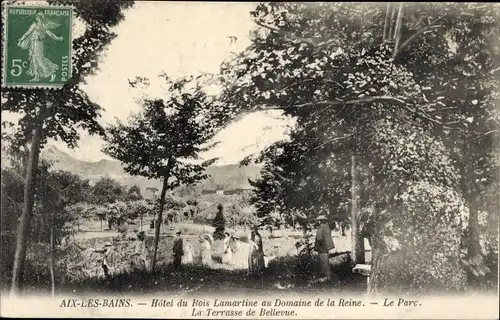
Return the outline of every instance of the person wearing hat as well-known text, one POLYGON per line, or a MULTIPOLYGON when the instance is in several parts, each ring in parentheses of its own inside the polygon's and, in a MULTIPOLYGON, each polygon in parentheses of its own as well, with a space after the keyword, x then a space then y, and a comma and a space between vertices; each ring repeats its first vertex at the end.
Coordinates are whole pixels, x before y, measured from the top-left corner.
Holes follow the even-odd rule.
POLYGON ((331 280, 331 271, 329 263, 329 251, 335 248, 331 234, 331 229, 327 219, 326 215, 321 215, 316 218, 320 224, 317 230, 315 241, 315 251, 318 252, 323 278, 326 280, 331 280))
POLYGON ((96 249, 90 248, 91 251, 97 253, 103 254, 103 258, 101 264, 101 266, 104 272, 106 278, 110 278, 114 272, 114 268, 116 257, 113 244, 109 241, 105 241, 104 248, 100 249, 96 249))
POLYGON ((182 256, 184 255, 183 246, 183 240, 181 236, 181 232, 180 230, 176 232, 177 237, 173 245, 173 250, 174 262, 173 260, 174 271, 178 271, 179 270, 182 263, 182 256))

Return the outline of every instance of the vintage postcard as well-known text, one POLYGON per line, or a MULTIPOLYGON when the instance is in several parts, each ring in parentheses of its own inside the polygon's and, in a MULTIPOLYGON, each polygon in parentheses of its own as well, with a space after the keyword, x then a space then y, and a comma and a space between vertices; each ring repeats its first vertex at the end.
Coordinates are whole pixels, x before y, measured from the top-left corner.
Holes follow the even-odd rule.
POLYGON ((14 0, 2 2, 1 232, 0 315, 7 317, 69 317, 197 319, 497 319, 499 314, 498 281, 500 186, 500 4, 490 3, 383 2, 228 2, 14 0))

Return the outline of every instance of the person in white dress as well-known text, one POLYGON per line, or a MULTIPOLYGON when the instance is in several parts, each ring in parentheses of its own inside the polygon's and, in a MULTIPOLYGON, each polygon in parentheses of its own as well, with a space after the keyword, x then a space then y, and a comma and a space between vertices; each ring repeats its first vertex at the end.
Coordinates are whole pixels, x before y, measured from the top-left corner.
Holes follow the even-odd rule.
POLYGON ((240 269, 244 269, 248 268, 247 264, 248 248, 246 244, 242 243, 242 242, 239 237, 240 236, 233 236, 232 238, 230 247, 232 252, 232 263, 233 267, 240 269))
POLYGON ((185 243, 184 254, 182 258, 182 264, 192 264, 193 262, 193 249, 191 243, 187 242, 185 243))
POLYGON ((212 250, 213 238, 209 234, 205 234, 200 237, 201 249, 201 264, 207 266, 211 266, 212 262, 212 250))

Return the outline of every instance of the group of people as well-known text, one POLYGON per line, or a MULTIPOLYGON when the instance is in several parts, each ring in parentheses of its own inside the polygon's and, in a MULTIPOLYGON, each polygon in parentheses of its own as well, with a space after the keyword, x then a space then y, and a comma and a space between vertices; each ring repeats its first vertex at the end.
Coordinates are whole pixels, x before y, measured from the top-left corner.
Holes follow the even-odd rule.
MULTIPOLYGON (((193 263, 194 259, 194 255, 192 245, 189 243, 184 243, 181 231, 177 231, 173 246, 173 266, 175 271, 179 270, 182 264, 188 264, 193 263)), ((210 266, 212 263, 212 246, 214 242, 213 237, 208 234, 204 234, 198 237, 200 244, 200 260, 202 265, 210 266)))
MULTIPOLYGON (((332 228, 324 214, 317 218, 319 225, 316 235, 314 249, 318 254, 324 280, 331 280, 331 271, 329 263, 329 255, 335 247, 331 234, 332 228)), ((265 267, 265 263, 262 237, 256 228, 251 231, 248 241, 248 274, 257 274, 263 271, 265 267)), ((179 270, 182 264, 186 264, 193 263, 193 249, 190 243, 184 243, 182 236, 182 232, 178 230, 173 245, 173 266, 175 271, 179 270)), ((145 233, 142 231, 138 233, 133 246, 133 252, 130 257, 130 262, 132 269, 146 270, 147 250, 145 242, 145 233)), ((234 265, 233 256, 238 252, 243 252, 240 239, 237 235, 232 235, 226 231, 222 243, 222 264, 234 265)), ((91 251, 103 254, 101 265, 105 275, 108 279, 116 270, 117 254, 112 243, 107 241, 102 249, 90 249, 91 251)), ((209 234, 204 234, 199 236, 200 248, 200 260, 202 265, 208 266, 212 266, 212 249, 214 242, 213 237, 209 234)))
MULTIPOLYGON (((248 250, 246 259, 248 271, 249 274, 258 273, 262 271, 265 267, 263 245, 262 237, 257 229, 252 230, 248 239, 248 250)), ((240 238, 236 235, 231 236, 230 233, 226 232, 223 242, 222 264, 234 264, 232 259, 235 254, 239 251, 241 247, 241 243, 240 238)))
MULTIPOLYGON (((252 231, 248 240, 248 252, 245 258, 249 274, 260 273, 265 267, 262 237, 256 228, 252 231)), ((235 266, 235 260, 241 260, 241 253, 245 254, 244 246, 237 235, 232 235, 228 232, 225 232, 224 237, 221 242, 222 248, 221 260, 223 264, 235 266)), ((173 258, 174 256, 173 266, 175 271, 179 270, 182 264, 186 264, 193 263, 193 251, 192 247, 189 243, 185 243, 181 235, 181 231, 178 231, 173 246, 173 258)), ((213 237, 208 234, 204 234, 199 237, 200 247, 200 260, 202 265, 208 266, 212 266, 212 249, 214 242, 213 237)))

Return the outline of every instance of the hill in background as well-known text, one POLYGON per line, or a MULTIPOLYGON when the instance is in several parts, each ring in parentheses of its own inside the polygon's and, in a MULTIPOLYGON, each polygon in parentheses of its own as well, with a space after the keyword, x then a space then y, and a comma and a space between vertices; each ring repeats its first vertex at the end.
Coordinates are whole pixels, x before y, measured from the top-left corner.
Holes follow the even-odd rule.
MULTIPOLYGON (((41 151, 42 158, 53 162, 53 169, 69 171, 88 179, 93 183, 103 177, 108 176, 129 187, 133 185, 138 185, 143 193, 149 187, 161 189, 161 181, 157 180, 150 180, 144 177, 136 176, 131 176, 124 171, 120 162, 112 160, 101 160, 97 162, 90 162, 77 159, 58 149, 54 146, 48 146, 41 151)), ((194 186, 195 190, 201 192, 201 190, 214 190, 221 186, 224 190, 245 189, 251 189, 248 179, 254 179, 259 176, 261 167, 257 165, 250 165, 241 167, 237 164, 231 164, 227 165, 213 165, 207 168, 207 172, 210 177, 194 186)))

